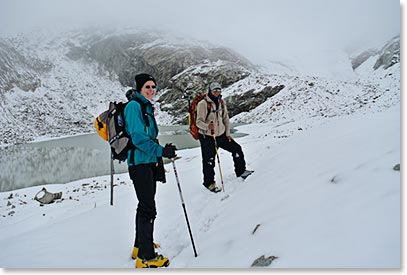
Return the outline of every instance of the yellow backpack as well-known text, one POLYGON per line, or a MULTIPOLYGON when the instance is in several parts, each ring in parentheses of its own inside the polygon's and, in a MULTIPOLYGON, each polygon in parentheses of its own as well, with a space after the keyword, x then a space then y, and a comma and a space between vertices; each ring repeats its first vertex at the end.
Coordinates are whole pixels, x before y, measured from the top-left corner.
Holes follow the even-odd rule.
POLYGON ((95 120, 94 122, 94 126, 96 130, 96 131, 99 135, 101 137, 106 141, 108 141, 108 134, 107 125, 109 110, 107 110, 99 115, 95 120))

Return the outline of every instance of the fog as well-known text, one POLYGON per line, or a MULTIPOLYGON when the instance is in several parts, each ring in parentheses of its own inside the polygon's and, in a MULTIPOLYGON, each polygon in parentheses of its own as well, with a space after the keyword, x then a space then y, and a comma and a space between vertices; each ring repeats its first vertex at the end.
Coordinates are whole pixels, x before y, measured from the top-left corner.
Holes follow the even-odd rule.
POLYGON ((101 26, 122 27, 126 26, 158 29, 184 36, 206 40, 217 45, 230 47, 250 58, 255 59, 280 57, 294 53, 306 53, 310 51, 345 50, 349 53, 372 47, 380 47, 389 39, 400 33, 400 2, 395 0, 256 0, 208 0, 204 1, 172 0, 151 0, 147 1, 133 0, 35 0, 0 0, 0 35, 11 35, 16 33, 29 31, 33 28, 50 28, 63 30, 80 27, 101 26))

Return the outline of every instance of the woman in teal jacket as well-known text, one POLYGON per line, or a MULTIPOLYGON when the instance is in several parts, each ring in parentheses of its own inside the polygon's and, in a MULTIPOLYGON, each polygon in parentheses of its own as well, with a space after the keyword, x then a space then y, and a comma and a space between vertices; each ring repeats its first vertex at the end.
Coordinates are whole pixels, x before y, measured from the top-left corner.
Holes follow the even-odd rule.
POLYGON ((170 158, 175 158, 175 145, 169 144, 163 147, 157 143, 158 129, 154 116, 153 99, 156 93, 156 81, 151 75, 145 74, 140 74, 135 76, 136 86, 136 92, 129 96, 130 101, 126 106, 124 112, 124 116, 126 124, 126 130, 130 137, 135 148, 129 151, 127 160, 130 178, 132 179, 138 201, 137 211, 135 220, 136 228, 134 247, 132 256, 136 261, 136 267, 140 268, 147 267, 158 267, 167 266, 169 263, 169 259, 156 253, 153 241, 153 236, 154 222, 156 215, 155 197, 157 176, 157 158, 163 157, 170 158))

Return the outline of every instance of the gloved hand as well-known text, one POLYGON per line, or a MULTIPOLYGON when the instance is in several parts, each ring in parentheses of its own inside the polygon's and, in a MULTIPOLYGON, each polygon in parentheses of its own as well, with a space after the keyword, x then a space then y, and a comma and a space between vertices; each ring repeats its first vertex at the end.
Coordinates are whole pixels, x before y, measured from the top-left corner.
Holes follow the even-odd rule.
POLYGON ((213 123, 214 122, 212 122, 208 124, 208 128, 211 132, 211 134, 214 134, 215 126, 213 123))
POLYGON ((164 148, 162 154, 162 156, 168 158, 172 158, 176 157, 176 156, 175 150, 177 150, 176 146, 171 143, 167 143, 164 148))

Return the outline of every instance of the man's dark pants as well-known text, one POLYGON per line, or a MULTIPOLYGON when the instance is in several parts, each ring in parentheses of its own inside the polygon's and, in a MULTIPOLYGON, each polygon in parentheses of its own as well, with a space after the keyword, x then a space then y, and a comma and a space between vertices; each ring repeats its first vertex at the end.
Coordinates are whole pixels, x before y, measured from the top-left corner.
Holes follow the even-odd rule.
MULTIPOLYGON (((214 172, 216 151, 215 150, 215 142, 213 137, 199 134, 199 139, 201 146, 202 160, 204 180, 203 185, 206 187, 215 182, 214 178, 215 174, 214 172)), ((236 176, 238 177, 244 172, 246 168, 246 164, 244 159, 244 155, 242 149, 240 145, 232 139, 231 141, 228 140, 225 134, 222 135, 216 138, 217 146, 231 153, 234 163, 234 168, 236 176)))

